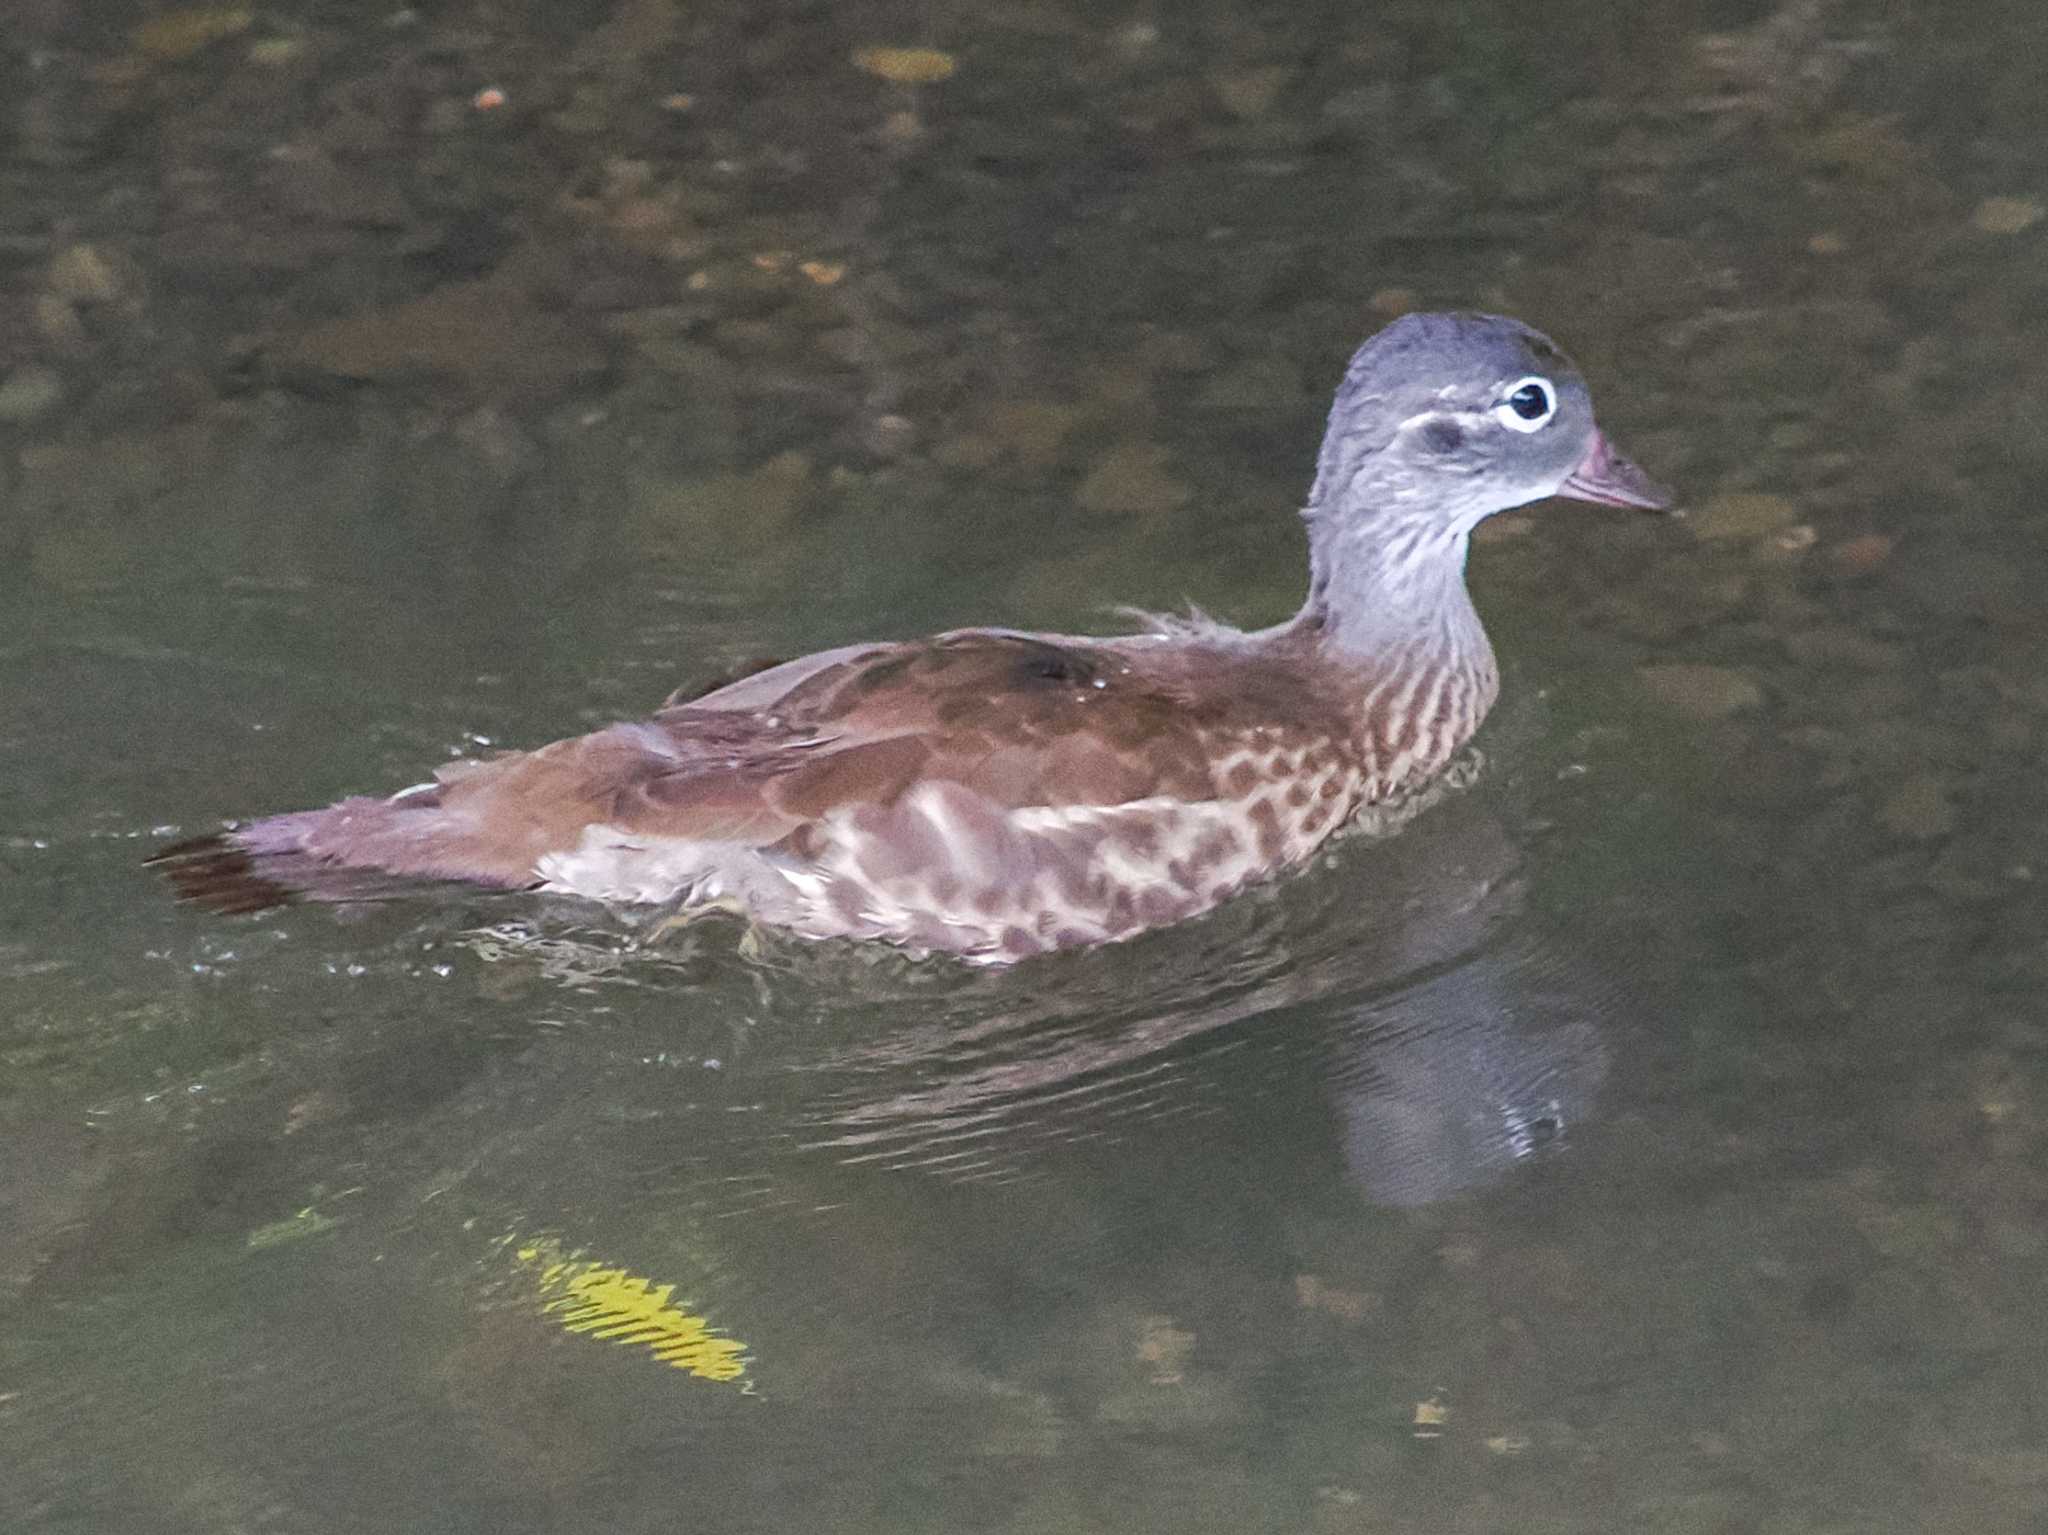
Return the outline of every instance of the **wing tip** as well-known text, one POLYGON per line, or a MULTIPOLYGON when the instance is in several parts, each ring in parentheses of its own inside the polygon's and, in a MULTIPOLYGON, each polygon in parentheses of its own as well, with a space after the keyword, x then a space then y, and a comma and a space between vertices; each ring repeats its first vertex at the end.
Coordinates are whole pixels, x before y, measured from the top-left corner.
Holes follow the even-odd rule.
POLYGON ((170 883, 177 901, 224 915, 254 914, 295 903, 301 894, 290 885, 261 870, 257 857, 238 842, 231 831, 190 838, 167 846, 144 861, 144 867, 157 870, 170 883))

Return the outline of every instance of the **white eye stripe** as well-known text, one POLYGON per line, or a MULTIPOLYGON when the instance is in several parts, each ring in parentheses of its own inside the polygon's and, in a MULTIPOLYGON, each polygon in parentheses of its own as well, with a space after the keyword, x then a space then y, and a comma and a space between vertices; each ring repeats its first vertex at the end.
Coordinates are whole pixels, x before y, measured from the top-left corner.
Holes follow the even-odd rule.
POLYGON ((1534 433, 1550 423, 1557 411, 1556 387, 1545 377, 1530 375, 1517 380, 1505 387, 1493 412, 1502 425, 1520 433, 1534 433))

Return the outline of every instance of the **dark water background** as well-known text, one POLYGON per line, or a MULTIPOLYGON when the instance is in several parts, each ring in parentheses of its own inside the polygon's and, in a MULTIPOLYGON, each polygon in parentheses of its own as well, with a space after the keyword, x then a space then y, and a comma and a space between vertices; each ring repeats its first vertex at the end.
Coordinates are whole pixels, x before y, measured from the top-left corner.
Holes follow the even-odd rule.
POLYGON ((1286 4, 315 3, 189 7, 13 0, 0 65, 0 1526, 24 1531, 1760 1531, 2048 1530, 2047 872, 2048 20, 2036 3, 1286 4), (172 833, 414 781, 437 760, 621 718, 748 658, 976 621, 1089 630, 1120 602, 1277 619, 1299 598, 1304 549, 1294 523, 1330 385, 1357 338, 1407 306, 1510 310, 1577 353, 1611 433, 1688 500, 1683 525, 1558 506, 1490 526, 1472 576, 1507 675, 1478 780, 1399 833, 1179 931, 994 977, 697 927, 651 951, 586 909, 469 897, 232 921, 174 910, 137 862, 172 833), (546 1266, 599 1269, 745 1348, 738 1380, 565 1328, 546 1266))

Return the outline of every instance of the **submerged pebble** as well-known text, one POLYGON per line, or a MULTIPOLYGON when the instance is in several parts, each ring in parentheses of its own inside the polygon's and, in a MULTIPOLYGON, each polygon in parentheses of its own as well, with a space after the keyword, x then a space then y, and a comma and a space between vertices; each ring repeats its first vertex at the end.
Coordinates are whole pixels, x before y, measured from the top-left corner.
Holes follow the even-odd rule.
POLYGON ((54 370, 35 364, 26 364, 12 371, 0 384, 0 423, 23 424, 43 416, 62 401, 64 393, 63 380, 54 370))
POLYGON ((1798 507, 1786 496, 1756 492, 1738 492, 1715 496, 1693 511, 1689 524, 1696 537, 1709 541, 1762 539, 1798 522, 1798 507))
POLYGON ((1694 720, 1714 720, 1761 705, 1764 693, 1754 680, 1734 669, 1695 663, 1661 663, 1638 667, 1638 675, 1653 698, 1694 720))
POLYGON ((1251 119, 1264 116, 1293 77, 1293 71, 1283 66, 1265 66, 1218 75, 1212 82, 1219 101, 1232 116, 1242 119, 1251 119))
POLYGON ((64 301, 76 305, 90 305, 110 302, 122 296, 124 285, 113 260, 97 246, 85 242, 67 246, 51 260, 48 275, 48 290, 64 301))
POLYGON ((1997 235, 2012 235, 2021 233, 2039 223, 2048 210, 2040 199, 2030 196, 1995 196, 1986 199, 1978 205, 1972 216, 1972 224, 1982 232, 1997 235))
POLYGON ((1192 489, 1168 473, 1169 454, 1163 446, 1137 441, 1117 446, 1097 461, 1076 492, 1076 501, 1085 509, 1097 512, 1153 513, 1173 510, 1192 499, 1192 489))
POLYGON ((1879 819, 1886 830, 1899 837, 1917 841, 1933 840, 1951 833, 1956 823, 1956 812, 1946 780, 1933 774, 1921 774, 1908 779, 1891 792, 1879 809, 1879 819))

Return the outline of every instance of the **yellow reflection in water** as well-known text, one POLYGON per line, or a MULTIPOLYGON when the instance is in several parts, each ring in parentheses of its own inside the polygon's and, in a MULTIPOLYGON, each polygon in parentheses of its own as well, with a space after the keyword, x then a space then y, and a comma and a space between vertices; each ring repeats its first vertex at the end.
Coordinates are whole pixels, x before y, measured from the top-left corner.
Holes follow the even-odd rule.
POLYGON ((644 1346, 660 1361, 709 1381, 744 1381, 746 1372, 747 1345, 717 1330, 705 1320, 671 1303, 675 1285, 655 1282, 620 1268, 586 1258, 580 1251, 566 1253, 551 1239, 518 1244, 513 1253, 523 1266, 537 1268, 544 1313, 556 1319, 567 1331, 630 1346, 644 1346))

